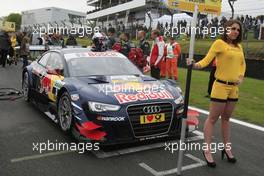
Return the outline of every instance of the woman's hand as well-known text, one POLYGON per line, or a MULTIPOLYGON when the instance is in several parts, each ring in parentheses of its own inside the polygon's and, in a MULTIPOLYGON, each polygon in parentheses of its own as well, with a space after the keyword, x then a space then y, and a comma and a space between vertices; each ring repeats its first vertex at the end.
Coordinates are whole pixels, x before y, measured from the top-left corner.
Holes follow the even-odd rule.
POLYGON ((201 69, 201 66, 197 63, 195 63, 193 59, 187 58, 186 60, 187 66, 193 65, 193 68, 197 69, 201 69))
POLYGON ((189 66, 193 64, 194 62, 194 60, 189 58, 186 58, 186 62, 187 66, 189 66))
POLYGON ((239 79, 236 84, 237 86, 241 85, 244 79, 244 77, 245 76, 241 75, 240 74, 239 79))

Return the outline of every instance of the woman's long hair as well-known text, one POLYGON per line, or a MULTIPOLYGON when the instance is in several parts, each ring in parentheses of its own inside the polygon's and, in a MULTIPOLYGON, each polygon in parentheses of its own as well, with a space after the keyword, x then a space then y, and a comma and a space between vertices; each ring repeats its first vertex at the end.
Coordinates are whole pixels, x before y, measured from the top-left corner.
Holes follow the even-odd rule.
POLYGON ((243 31, 241 22, 237 20, 228 20, 224 25, 224 33, 221 38, 221 39, 228 43, 230 40, 228 36, 228 32, 232 29, 230 27, 234 24, 238 24, 240 27, 240 31, 238 37, 234 40, 232 40, 232 44, 236 45, 237 46, 240 42, 241 44, 242 39, 243 31), (229 28, 229 30, 228 29, 226 28, 229 28))

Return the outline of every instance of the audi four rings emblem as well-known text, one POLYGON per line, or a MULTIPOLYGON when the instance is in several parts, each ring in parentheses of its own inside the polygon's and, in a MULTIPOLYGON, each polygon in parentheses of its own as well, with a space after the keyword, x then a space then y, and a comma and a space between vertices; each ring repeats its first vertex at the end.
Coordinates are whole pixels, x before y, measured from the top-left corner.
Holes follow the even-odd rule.
POLYGON ((150 114, 157 113, 161 112, 161 107, 159 106, 146 106, 143 108, 143 112, 146 114, 150 114))

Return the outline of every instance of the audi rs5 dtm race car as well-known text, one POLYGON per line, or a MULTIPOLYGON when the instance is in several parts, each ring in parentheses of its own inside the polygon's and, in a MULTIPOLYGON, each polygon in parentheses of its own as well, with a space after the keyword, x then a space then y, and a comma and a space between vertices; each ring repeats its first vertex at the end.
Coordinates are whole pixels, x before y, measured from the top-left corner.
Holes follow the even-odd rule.
POLYGON ((32 102, 40 108, 45 114, 58 123, 61 128, 64 132, 71 132, 76 137, 81 140, 96 141, 103 145, 109 145, 136 142, 153 139, 160 138, 179 136, 181 127, 181 118, 183 111, 183 97, 180 89, 174 82, 166 80, 160 81, 145 75, 123 55, 114 51, 106 52, 92 52, 86 48, 79 49, 75 48, 71 49, 51 50, 41 55, 37 60, 33 62, 23 70, 22 79, 22 84, 24 99, 32 102))

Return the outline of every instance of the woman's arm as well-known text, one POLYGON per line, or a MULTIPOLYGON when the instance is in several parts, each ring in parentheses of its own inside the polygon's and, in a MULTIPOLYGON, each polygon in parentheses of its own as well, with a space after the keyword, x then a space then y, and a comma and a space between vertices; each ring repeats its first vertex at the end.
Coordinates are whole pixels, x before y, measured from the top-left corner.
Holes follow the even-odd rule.
MULTIPOLYGON (((243 82, 246 69, 246 64, 245 59, 243 54, 243 57, 241 59, 240 70, 239 75, 239 79, 237 84, 239 85, 243 82)), ((243 50, 242 46, 240 46, 242 51, 243 51, 243 50)))
POLYGON ((209 51, 206 56, 207 57, 205 57, 200 61, 199 62, 194 64, 194 68, 200 69, 205 67, 209 65, 216 56, 216 55, 222 51, 223 51, 223 41, 219 40, 216 40, 212 45, 209 51))

